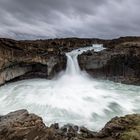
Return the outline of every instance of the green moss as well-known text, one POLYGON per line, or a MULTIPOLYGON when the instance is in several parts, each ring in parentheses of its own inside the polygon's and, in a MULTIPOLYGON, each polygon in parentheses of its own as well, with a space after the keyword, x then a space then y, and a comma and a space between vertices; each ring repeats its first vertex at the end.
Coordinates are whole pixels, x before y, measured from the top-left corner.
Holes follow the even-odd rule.
POLYGON ((133 130, 132 131, 126 132, 125 131, 122 135, 121 133, 120 140, 140 140, 140 132, 139 132, 136 130, 137 131, 133 130))
POLYGON ((129 117, 128 117, 130 121, 131 119, 131 124, 128 125, 128 129, 127 127, 126 130, 123 132, 122 132, 120 136, 120 140, 140 140, 140 116, 136 115, 136 116, 131 117, 133 118, 129 117))

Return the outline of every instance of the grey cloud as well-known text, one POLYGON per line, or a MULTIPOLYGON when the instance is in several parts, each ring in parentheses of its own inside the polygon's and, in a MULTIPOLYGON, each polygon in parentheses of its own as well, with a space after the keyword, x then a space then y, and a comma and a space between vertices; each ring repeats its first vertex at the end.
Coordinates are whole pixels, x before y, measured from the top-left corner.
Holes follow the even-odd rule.
POLYGON ((108 38, 112 38, 120 36, 135 35, 140 35, 140 16, 139 18, 140 1, 138 0, 78 0, 0 0, 0 37, 9 37, 17 39, 27 39, 44 38, 67 37, 75 36, 78 37, 91 37, 108 38))

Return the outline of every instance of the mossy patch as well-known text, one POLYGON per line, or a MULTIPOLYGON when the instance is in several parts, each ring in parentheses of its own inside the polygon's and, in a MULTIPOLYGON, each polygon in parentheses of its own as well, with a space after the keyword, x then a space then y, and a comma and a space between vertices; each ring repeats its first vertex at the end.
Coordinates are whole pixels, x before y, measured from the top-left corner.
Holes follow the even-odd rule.
POLYGON ((131 123, 128 123, 127 127, 126 127, 125 131, 123 131, 120 135, 120 140, 140 140, 140 115, 128 115, 128 117, 125 117, 129 120, 130 120, 131 123))

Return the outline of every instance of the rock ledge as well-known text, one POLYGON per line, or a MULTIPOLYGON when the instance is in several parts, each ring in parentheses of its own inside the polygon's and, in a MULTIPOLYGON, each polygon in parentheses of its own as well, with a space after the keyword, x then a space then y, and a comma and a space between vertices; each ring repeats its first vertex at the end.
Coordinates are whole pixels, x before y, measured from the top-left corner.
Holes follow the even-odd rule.
POLYGON ((0 116, 0 140, 139 140, 140 136, 140 115, 136 114, 130 115, 128 115, 124 117, 116 117, 109 121, 101 131, 97 132, 93 132, 83 127, 74 126, 68 125, 66 125, 60 128, 58 124, 53 124, 49 127, 46 127, 42 119, 38 116, 34 114, 29 114, 27 110, 20 110, 18 111, 12 112, 4 116, 0 116))

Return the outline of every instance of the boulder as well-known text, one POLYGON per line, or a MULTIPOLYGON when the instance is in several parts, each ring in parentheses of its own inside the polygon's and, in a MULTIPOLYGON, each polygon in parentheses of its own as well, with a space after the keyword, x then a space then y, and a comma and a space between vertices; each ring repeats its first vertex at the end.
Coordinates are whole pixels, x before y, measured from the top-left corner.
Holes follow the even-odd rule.
POLYGON ((34 114, 29 114, 27 110, 21 110, 13 112, 12 112, 4 116, 1 116, 0 119, 0 139, 3 140, 36 140, 44 140, 41 138, 45 138, 45 130, 46 128, 41 118, 37 116, 34 114))

